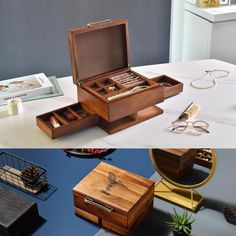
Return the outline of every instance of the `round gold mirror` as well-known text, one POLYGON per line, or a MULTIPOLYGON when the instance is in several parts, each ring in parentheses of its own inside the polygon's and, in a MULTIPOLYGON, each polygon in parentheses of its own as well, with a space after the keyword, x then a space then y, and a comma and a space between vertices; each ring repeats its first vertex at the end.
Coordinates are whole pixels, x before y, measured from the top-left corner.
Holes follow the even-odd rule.
POLYGON ((156 184, 155 193, 156 196, 194 211, 198 208, 204 197, 195 190, 208 182, 212 177, 215 171, 216 167, 216 154, 214 150, 210 149, 150 149, 150 155, 152 163, 156 170, 158 172, 162 179, 156 184))

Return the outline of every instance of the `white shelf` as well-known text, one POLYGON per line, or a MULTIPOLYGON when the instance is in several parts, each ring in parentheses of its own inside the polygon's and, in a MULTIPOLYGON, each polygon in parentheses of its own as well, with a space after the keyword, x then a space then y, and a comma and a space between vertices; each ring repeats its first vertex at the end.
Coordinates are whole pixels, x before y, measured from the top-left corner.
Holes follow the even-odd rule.
POLYGON ((186 10, 195 14, 211 22, 217 23, 215 22, 229 21, 236 20, 236 5, 231 5, 216 7, 202 8, 198 7, 195 5, 186 2, 185 5, 185 10, 186 10))

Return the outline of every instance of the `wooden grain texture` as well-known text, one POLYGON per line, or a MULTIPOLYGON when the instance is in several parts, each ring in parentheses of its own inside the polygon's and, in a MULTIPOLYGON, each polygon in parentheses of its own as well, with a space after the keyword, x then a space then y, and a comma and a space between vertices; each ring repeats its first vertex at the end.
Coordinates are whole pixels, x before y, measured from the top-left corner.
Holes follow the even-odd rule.
POLYGON ((184 149, 186 148, 172 149, 169 148, 165 149, 157 149, 159 154, 163 155, 164 156, 168 156, 170 158, 174 158, 172 159, 178 160, 187 156, 194 156, 196 154, 197 150, 198 149, 184 149))
POLYGON ((98 217, 79 208, 75 207, 75 214, 89 220, 90 221, 96 224, 99 224, 99 219, 98 217))
POLYGON ((164 88, 156 83, 129 69, 130 63, 130 57, 128 25, 128 21, 124 19, 120 19, 106 23, 96 24, 91 27, 85 26, 75 29, 69 30, 68 35, 70 50, 73 79, 75 84, 79 85, 78 90, 78 100, 87 106, 106 121, 111 122, 116 121, 137 112, 161 102, 164 100, 164 88), (97 83, 100 88, 107 92, 108 90, 101 86, 100 82, 104 79, 109 79, 109 77, 121 73, 131 72, 139 76, 143 81, 143 85, 149 85, 149 88, 143 90, 136 93, 130 94, 111 101, 106 98, 125 91, 129 88, 120 87, 120 90, 103 95, 97 93, 98 90, 91 89, 91 85, 97 83))
POLYGON ((129 67, 130 55, 129 45, 128 22, 126 19, 119 19, 106 23, 96 24, 91 27, 85 26, 78 28, 72 29, 68 31, 68 36, 72 69, 73 79, 74 83, 78 86, 78 81, 86 80, 94 76, 99 75, 121 69, 129 67))
POLYGON ((72 133, 77 132, 87 127, 89 127, 98 124, 100 117, 94 113, 94 112, 87 108, 82 104, 82 105, 78 103, 77 104, 73 104, 47 113, 42 114, 36 117, 36 122, 38 127, 46 133, 49 137, 53 139, 61 137, 72 133), (79 119, 79 115, 75 116, 78 118, 76 120, 69 122, 64 119, 60 114, 62 110, 67 109, 67 107, 73 110, 74 112, 74 106, 76 105, 81 108, 81 110, 85 111, 87 113, 87 117, 80 117, 79 119), (52 127, 49 120, 50 116, 55 116, 58 120, 61 125, 60 127, 56 128, 52 127))
POLYGON ((152 80, 158 83, 168 83, 172 86, 168 87, 165 87, 164 85, 164 99, 165 99, 178 94, 183 91, 183 83, 170 77, 166 75, 162 75, 154 78, 152 80))
POLYGON ((147 179, 129 172, 113 166, 103 162, 102 162, 92 171, 77 185, 73 189, 74 192, 81 193, 86 196, 91 196, 94 200, 105 204, 121 211, 125 213, 130 211, 134 205, 147 191, 153 184, 153 182, 147 179), (106 186, 109 184, 108 179, 108 173, 111 172, 115 174, 118 181, 121 181, 121 185, 113 188, 109 195, 101 193, 101 190, 106 189, 106 186))
POLYGON ((75 214, 86 219, 104 228, 115 232, 119 234, 119 235, 128 236, 132 235, 132 233, 142 222, 144 218, 146 218, 152 209, 153 207, 153 201, 151 201, 143 208, 143 213, 142 211, 139 217, 133 218, 135 220, 131 226, 130 228, 124 228, 116 224, 111 223, 111 222, 106 220, 102 218, 100 218, 93 214, 87 212, 76 207, 75 208, 75 214))
POLYGON ((132 126, 137 124, 154 117, 163 113, 163 110, 155 106, 151 106, 130 116, 128 116, 113 122, 108 122, 103 119, 100 119, 99 126, 109 134, 113 134, 114 133, 132 126))
MULTIPOLYGON (((122 235, 129 235, 132 230, 144 219, 151 209, 153 204, 154 182, 147 179, 111 165, 103 162, 101 162, 98 166, 91 171, 84 179, 73 188, 74 204, 76 209, 80 209, 98 217, 101 226, 114 231, 122 235), (109 191, 107 188, 109 181, 108 179, 109 173, 114 173, 116 183, 109 191), (101 205, 107 207, 112 208, 112 212, 109 212, 100 207, 90 204, 85 201, 86 197, 101 205), (105 189, 106 194, 102 193, 105 189)), ((76 211, 80 216, 95 222, 94 218, 90 216, 88 217, 84 214, 80 214, 76 211)))
MULTIPOLYGON (((122 212, 117 209, 113 209, 113 211, 112 212, 108 212, 100 208, 93 205, 91 205, 85 202, 84 200, 86 196, 81 194, 78 194, 74 193, 74 206, 83 210, 91 214, 95 214, 96 216, 105 220, 115 222, 116 224, 117 225, 124 228, 128 227, 127 217, 124 212, 122 212)), ((117 201, 122 201, 122 199, 117 199, 117 201)), ((107 205, 103 203, 102 205, 106 206, 107 205)))
POLYGON ((110 134, 114 133, 149 119, 162 113, 161 109, 152 107, 157 104, 164 101, 164 98, 175 95, 183 90, 183 84, 165 75, 157 77, 151 80, 131 70, 130 69, 130 51, 128 27, 128 21, 125 19, 119 19, 109 22, 102 22, 69 30, 68 35, 73 81, 77 85, 78 101, 83 104, 85 111, 90 110, 88 117, 82 118, 73 111, 72 107, 60 109, 46 113, 36 117, 37 124, 50 138, 54 139, 80 130, 98 123, 101 117, 100 127, 110 134), (130 73, 136 74, 142 81, 137 83, 140 85, 148 85, 149 87, 137 92, 126 95, 109 101, 108 97, 121 93, 133 88, 138 84, 134 84, 128 88, 114 83, 113 85, 117 86, 117 91, 110 91, 107 87, 102 85, 102 80, 109 80, 110 77, 122 73, 130 73), (69 110, 78 119, 74 121, 68 121, 63 116, 63 109, 69 110), (53 128, 49 121, 51 115, 55 116, 61 125, 59 128, 53 128), (160 82, 165 82, 171 84, 171 87, 160 86, 160 82), (104 90, 105 95, 98 94, 98 90, 104 90), (90 88, 94 83, 97 87, 97 89, 90 88))
POLYGON ((128 116, 134 113, 154 105, 163 101, 164 97, 164 89, 160 86, 156 85, 152 85, 148 88, 143 90, 136 93, 130 94, 115 100, 111 101, 107 101, 103 99, 98 95, 97 96, 85 89, 78 87, 78 97, 79 101, 87 106, 104 119, 108 121, 108 122, 112 122, 128 116))
POLYGON ((157 149, 153 151, 156 165, 165 175, 171 179, 176 180, 176 181, 180 179, 185 175, 191 172, 194 164, 194 157, 197 153, 197 149, 157 149))
POLYGON ((119 99, 113 101, 113 102, 109 103, 109 122, 111 122, 127 116, 139 111, 140 111, 151 106, 153 106, 163 101, 164 101, 164 89, 159 86, 152 85, 148 88, 133 94, 128 95, 119 99))

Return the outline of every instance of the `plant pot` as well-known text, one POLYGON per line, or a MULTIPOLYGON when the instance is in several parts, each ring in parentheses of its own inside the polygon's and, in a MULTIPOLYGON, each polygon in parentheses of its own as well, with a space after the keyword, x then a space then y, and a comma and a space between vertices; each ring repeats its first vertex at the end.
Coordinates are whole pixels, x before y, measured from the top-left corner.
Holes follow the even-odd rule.
POLYGON ((187 236, 189 235, 184 232, 176 231, 172 230, 173 234, 173 236, 187 236))
POLYGON ((172 230, 173 234, 173 236, 188 236, 186 233, 172 230))
MULTIPOLYGON (((174 236, 189 236, 189 235, 182 231, 176 231, 172 229, 173 235, 174 236)), ((191 225, 189 225, 190 231, 192 229, 191 225)))

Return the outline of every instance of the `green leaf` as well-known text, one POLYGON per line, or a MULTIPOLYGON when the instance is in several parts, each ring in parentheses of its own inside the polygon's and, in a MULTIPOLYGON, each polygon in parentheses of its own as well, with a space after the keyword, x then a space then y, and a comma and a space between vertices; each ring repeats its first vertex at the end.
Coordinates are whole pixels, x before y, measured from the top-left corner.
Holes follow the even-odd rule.
POLYGON ((190 235, 191 231, 188 227, 186 227, 182 230, 188 235, 190 235))
POLYGON ((187 224, 191 224, 196 221, 195 220, 195 219, 194 219, 188 222, 190 223, 187 224))
POLYGON ((187 211, 184 211, 183 213, 183 217, 184 221, 186 221, 188 214, 187 216, 187 211))

